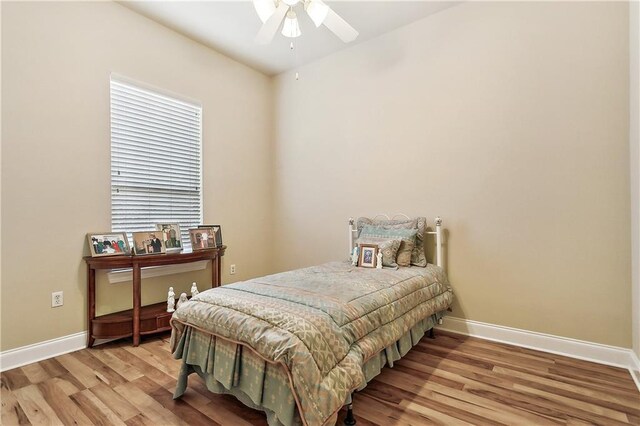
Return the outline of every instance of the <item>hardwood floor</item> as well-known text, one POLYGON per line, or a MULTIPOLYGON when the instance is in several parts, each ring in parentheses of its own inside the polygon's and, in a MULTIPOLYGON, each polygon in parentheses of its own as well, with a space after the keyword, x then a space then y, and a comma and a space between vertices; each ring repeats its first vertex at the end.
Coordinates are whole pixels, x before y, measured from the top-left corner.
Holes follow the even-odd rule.
MULTIPOLYGON (((439 332, 435 340, 425 338, 391 369, 387 368, 354 398, 354 409, 359 425, 488 424, 523 425, 542 424, 601 425, 640 424, 640 394, 626 370, 458 335, 439 332)), ((167 335, 161 338, 148 338, 136 349, 127 342, 116 342, 68 354, 1 373, 1 425, 30 424, 164 425, 169 424, 209 425, 266 425, 265 416, 260 412, 247 408, 234 398, 210 393, 196 374, 190 377, 190 387, 181 400, 173 401, 172 396, 179 365, 169 352, 167 335)), ((339 423, 345 418, 342 411, 339 423)))

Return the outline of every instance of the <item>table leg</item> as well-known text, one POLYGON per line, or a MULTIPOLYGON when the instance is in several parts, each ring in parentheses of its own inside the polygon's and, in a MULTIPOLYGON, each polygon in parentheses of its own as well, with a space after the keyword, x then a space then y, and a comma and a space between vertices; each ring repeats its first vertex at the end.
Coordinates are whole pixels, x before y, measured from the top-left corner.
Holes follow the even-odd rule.
POLYGON ((212 260, 212 285, 211 283, 212 288, 220 286, 221 269, 221 265, 220 258, 217 254, 212 260))
POLYGON ((132 285, 133 289, 133 346, 138 346, 140 342, 140 320, 141 298, 141 272, 139 263, 133 263, 133 281, 132 285))
POLYGON ((87 347, 90 348, 93 346, 95 340, 92 335, 93 328, 92 327, 92 322, 95 318, 95 269, 91 268, 91 266, 87 264, 87 299, 88 303, 87 310, 87 347))

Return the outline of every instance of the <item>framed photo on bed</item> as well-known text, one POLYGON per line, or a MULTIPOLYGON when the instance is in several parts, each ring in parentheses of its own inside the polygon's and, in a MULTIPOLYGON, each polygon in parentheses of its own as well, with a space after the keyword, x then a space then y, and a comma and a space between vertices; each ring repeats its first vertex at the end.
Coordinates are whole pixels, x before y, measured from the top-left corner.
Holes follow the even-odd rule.
POLYGON ((133 250, 135 255, 162 254, 166 253, 166 250, 164 242, 160 237, 160 231, 145 231, 141 232, 132 232, 133 242, 133 250))
POLYGON ((370 268, 376 268, 378 246, 374 244, 359 244, 359 262, 358 266, 370 268))
POLYGON ((129 245, 126 233, 115 233, 88 233, 87 238, 92 258, 93 257, 124 255, 129 255, 129 245))

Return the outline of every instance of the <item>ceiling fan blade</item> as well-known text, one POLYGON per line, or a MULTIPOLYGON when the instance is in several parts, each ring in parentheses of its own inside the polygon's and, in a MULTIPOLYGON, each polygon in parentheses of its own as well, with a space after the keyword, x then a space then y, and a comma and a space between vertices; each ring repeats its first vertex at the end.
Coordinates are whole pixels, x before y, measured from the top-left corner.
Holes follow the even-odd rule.
POLYGON ((330 7, 324 20, 323 24, 344 42, 348 43, 354 40, 358 37, 359 33, 333 10, 330 7))
POLYGON ((326 18, 329 8, 322 0, 309 0, 305 2, 304 7, 308 15, 314 23, 317 28, 323 23, 326 18))
POLYGON ((259 44, 266 44, 270 43, 277 32, 289 8, 282 0, 279 5, 275 11, 263 25, 255 38, 255 42, 259 44))
POLYGON ((253 4, 256 11, 262 23, 265 23, 274 12, 275 12, 276 8, 275 2, 272 0, 253 0, 253 4))

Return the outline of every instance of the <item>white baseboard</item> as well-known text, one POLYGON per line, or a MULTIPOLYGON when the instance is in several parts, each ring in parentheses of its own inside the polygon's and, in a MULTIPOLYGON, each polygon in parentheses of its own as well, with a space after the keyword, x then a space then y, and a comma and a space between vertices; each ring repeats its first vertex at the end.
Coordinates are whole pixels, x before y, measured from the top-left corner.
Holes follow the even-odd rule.
POLYGON ((630 349, 606 345, 519 329, 446 316, 443 325, 436 326, 438 329, 508 344, 561 355, 607 365, 630 369, 629 370, 640 391, 640 363, 634 352, 630 349))
POLYGON ((631 354, 633 366, 629 369, 632 377, 633 378, 635 383, 639 390, 640 390, 640 360, 636 354, 632 351, 632 354, 631 354))
POLYGON ((85 348, 87 341, 87 332, 80 332, 74 334, 18 348, 0 352, 0 371, 4 371, 53 357, 85 348))

